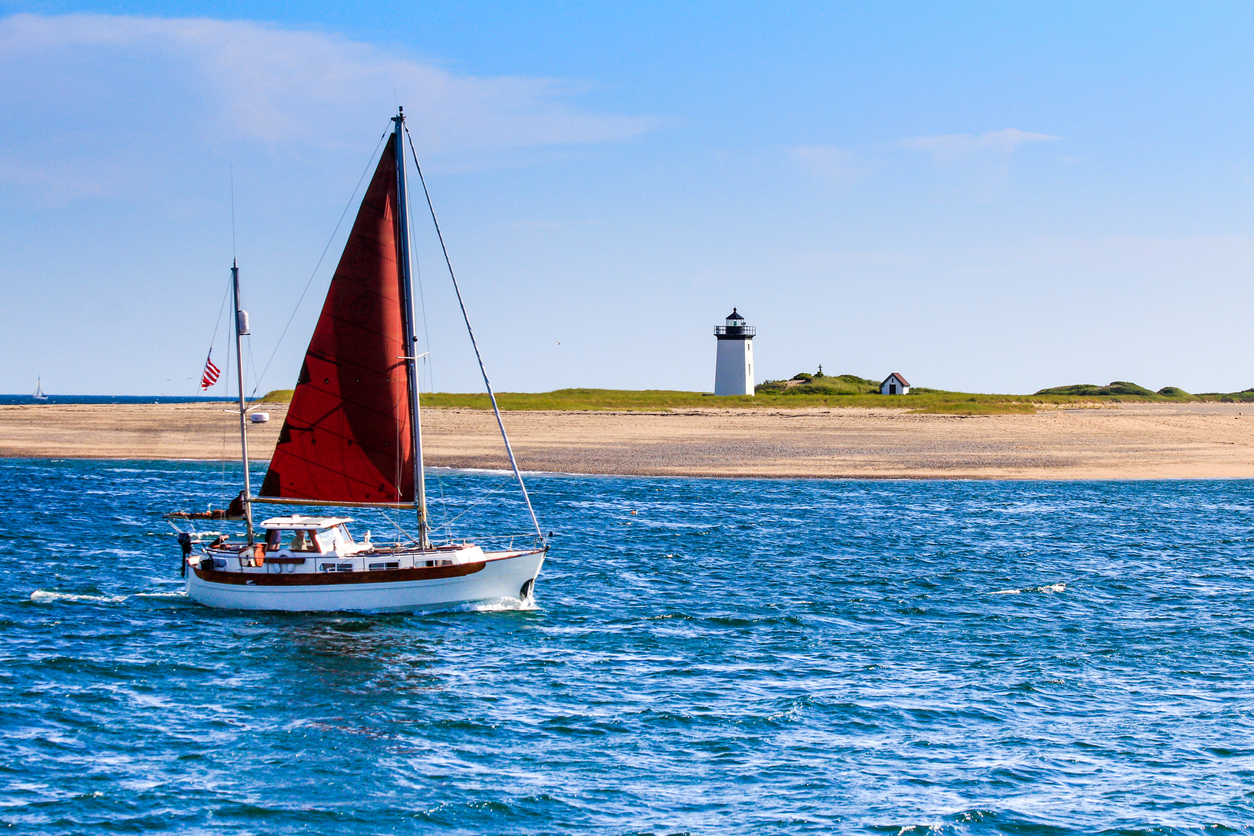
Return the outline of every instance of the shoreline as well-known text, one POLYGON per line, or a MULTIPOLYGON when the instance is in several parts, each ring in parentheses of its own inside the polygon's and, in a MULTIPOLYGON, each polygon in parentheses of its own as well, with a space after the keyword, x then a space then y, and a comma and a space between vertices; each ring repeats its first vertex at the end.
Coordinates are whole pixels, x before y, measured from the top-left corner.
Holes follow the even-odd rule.
MULTIPOLYGON (((710 478, 923 480, 1085 480, 1254 478, 1254 410, 1249 405, 1213 403, 1134 403, 1095 408, 1044 410, 1035 414, 972 416, 915 414, 888 408, 687 409, 664 412, 517 411, 503 413, 519 467, 528 472, 612 476, 690 476, 710 478)), ((231 461, 239 457, 238 416, 220 403, 69 405, 0 405, 0 458, 231 461)), ((428 466, 488 470, 509 470, 492 411, 459 408, 423 410, 424 447, 428 466)), ((286 404, 267 404, 269 423, 249 426, 250 459, 268 461, 286 413, 286 404)))

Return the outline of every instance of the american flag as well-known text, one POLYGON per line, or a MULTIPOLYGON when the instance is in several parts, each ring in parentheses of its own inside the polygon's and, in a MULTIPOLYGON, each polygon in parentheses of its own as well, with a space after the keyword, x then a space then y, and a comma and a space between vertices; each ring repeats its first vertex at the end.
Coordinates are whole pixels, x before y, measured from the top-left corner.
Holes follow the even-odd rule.
POLYGON ((212 362, 211 353, 206 361, 205 367, 201 382, 201 389, 206 390, 216 383, 220 374, 220 369, 212 362))

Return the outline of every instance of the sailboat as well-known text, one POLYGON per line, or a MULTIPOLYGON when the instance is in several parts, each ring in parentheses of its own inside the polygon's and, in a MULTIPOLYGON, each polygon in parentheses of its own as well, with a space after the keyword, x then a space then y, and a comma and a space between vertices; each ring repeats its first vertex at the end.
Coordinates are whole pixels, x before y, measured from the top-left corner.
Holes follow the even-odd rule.
MULTIPOLYGON (((249 333, 248 318, 241 305, 238 266, 232 266, 241 445, 244 465, 242 508, 246 532, 241 540, 219 537, 206 546, 187 532, 180 533, 187 595, 196 602, 213 607, 251 610, 408 612, 500 599, 529 600, 548 549, 517 465, 487 375, 483 374, 518 486, 535 530, 523 546, 491 550, 466 540, 434 541, 428 516, 420 416, 404 145, 405 117, 400 109, 358 212, 309 345, 273 457, 257 495, 252 495, 249 472, 241 338, 249 333), (369 533, 360 541, 350 532, 351 517, 291 514, 254 522, 254 506, 266 504, 335 509, 382 508, 414 511, 416 532, 392 543, 372 542, 369 533)), ((484 365, 466 319, 481 371, 484 365)), ((449 270, 460 303, 461 297, 450 263, 449 270)))
POLYGON ((47 400, 49 396, 42 391, 41 381, 41 377, 37 377, 37 385, 32 397, 35 400, 47 400))

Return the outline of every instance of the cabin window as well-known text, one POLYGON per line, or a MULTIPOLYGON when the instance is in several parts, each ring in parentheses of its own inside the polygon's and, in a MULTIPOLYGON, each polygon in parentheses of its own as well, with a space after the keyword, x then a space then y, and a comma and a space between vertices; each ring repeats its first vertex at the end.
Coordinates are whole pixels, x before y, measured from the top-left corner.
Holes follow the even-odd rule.
POLYGON ((368 568, 373 571, 384 570, 394 570, 399 568, 399 561, 386 561, 388 562, 370 563, 368 568))
POLYGON ((309 552, 320 551, 314 530, 300 529, 293 532, 288 548, 294 552, 309 552))

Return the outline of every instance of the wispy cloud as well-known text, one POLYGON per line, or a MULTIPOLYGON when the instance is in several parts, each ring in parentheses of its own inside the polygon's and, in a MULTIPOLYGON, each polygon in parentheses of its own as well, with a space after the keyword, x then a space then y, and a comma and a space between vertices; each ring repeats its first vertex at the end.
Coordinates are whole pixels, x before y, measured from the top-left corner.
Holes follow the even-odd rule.
POLYGON ((1004 156, 1011 154, 1019 146, 1027 143, 1060 141, 1059 137, 1044 134, 1027 132, 1012 128, 981 134, 955 134, 909 138, 901 141, 901 146, 930 154, 938 164, 952 164, 977 156, 989 155, 1004 156))
POLYGON ((945 200, 974 198, 980 201, 992 201, 1010 180, 1011 162, 1020 146, 1036 143, 1061 141, 1059 137, 1009 128, 981 134, 954 134, 908 138, 899 142, 899 147, 929 155, 938 169, 939 179, 932 194, 933 199, 945 200))
POLYGON ((872 167, 860 159, 854 152, 834 146, 823 146, 799 146, 789 149, 790 156, 806 171, 828 186, 840 192, 844 192, 858 182, 872 175, 872 167))
POLYGON ((194 135, 201 141, 257 143, 277 149, 335 149, 359 145, 362 125, 381 124, 398 103, 405 106, 422 153, 485 158, 531 149, 590 144, 629 138, 653 130, 660 122, 652 117, 598 113, 576 104, 590 87, 578 81, 510 76, 488 77, 454 73, 436 63, 319 31, 285 29, 253 22, 81 14, 50 16, 21 14, 0 19, 0 115, 12 140, 0 161, 0 176, 12 183, 42 177, 37 143, 65 141, 68 134, 86 129, 94 142, 124 154, 135 138, 165 136, 178 143, 194 135), (26 160, 16 151, 25 144, 31 153, 26 160))

